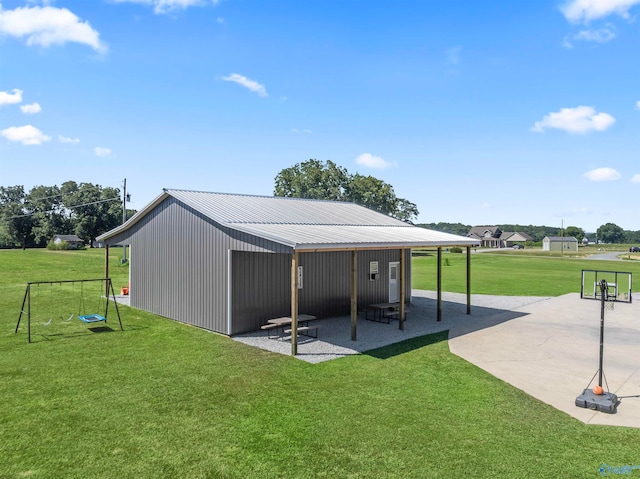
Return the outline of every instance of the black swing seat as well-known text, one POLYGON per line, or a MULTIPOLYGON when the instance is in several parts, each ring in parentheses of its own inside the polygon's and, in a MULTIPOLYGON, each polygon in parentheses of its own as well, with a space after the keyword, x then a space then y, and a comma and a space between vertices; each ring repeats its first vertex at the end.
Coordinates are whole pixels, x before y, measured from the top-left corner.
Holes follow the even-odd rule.
POLYGON ((82 321, 86 323, 105 322, 106 322, 106 318, 100 315, 96 314, 89 314, 91 315, 86 315, 78 316, 78 318, 82 321))

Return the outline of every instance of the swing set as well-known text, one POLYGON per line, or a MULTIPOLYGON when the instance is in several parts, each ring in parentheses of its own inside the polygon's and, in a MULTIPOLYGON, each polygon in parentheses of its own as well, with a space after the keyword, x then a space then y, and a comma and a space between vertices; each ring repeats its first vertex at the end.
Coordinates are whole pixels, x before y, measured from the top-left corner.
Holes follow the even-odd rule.
POLYGON ((22 318, 26 315, 28 343, 31 343, 32 323, 49 326, 55 321, 67 324, 75 317, 85 324, 106 323, 109 311, 109 303, 113 301, 121 332, 123 328, 111 278, 100 278, 98 279, 72 280, 29 282, 26 287, 21 309, 14 334, 18 332, 22 318), (78 307, 77 312, 68 312, 78 300, 78 307), (90 299, 85 301, 85 294, 90 295, 90 299))

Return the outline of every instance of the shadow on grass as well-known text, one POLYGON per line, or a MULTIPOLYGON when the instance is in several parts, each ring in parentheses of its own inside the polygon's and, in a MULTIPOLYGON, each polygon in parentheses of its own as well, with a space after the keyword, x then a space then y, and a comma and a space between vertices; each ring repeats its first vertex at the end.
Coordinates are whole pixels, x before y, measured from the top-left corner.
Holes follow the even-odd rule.
POLYGON ((114 332, 114 331, 111 327, 107 326, 95 326, 97 327, 92 327, 86 328, 90 331, 94 333, 101 333, 114 332))
MULTIPOLYGON (((98 334, 103 333, 109 333, 114 332, 123 333, 149 329, 149 326, 129 325, 123 325, 122 331, 116 322, 115 329, 107 325, 101 326, 88 327, 83 330, 58 332, 52 333, 47 333, 32 331, 31 336, 31 343, 36 343, 41 342, 80 338, 84 336, 88 336, 88 333, 94 333, 98 334)), ((26 332, 20 331, 17 333, 13 333, 12 336, 19 336, 24 334, 26 342, 26 332)))
MULTIPOLYGON (((90 333, 101 334, 101 333, 126 332, 119 329, 114 329, 108 326, 97 326, 95 327, 89 327, 84 330, 78 331, 71 331, 52 333, 32 332, 30 344, 45 342, 49 342, 53 341, 77 339, 90 336, 90 333)), ((26 333, 25 336, 25 343, 27 342, 26 333)))
POLYGON ((380 359, 387 359, 428 346, 436 344, 448 340, 448 331, 442 331, 437 333, 421 336, 396 343, 391 344, 387 346, 366 351, 363 354, 380 359))
POLYGON ((437 253, 433 251, 427 251, 415 250, 413 251, 412 252, 412 257, 420 257, 433 256, 437 253))

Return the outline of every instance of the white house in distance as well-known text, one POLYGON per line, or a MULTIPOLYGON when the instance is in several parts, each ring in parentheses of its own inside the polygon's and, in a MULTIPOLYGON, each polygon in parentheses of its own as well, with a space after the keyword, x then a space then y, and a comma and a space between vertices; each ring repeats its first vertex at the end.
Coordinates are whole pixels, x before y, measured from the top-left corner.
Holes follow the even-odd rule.
POLYGON ((523 232, 504 232, 497 226, 473 226, 467 235, 468 238, 472 238, 480 241, 482 247, 497 248, 511 247, 517 244, 533 241, 529 235, 523 232))
POLYGON ((55 235, 53 239, 53 243, 57 245, 63 242, 68 243, 70 248, 73 249, 81 248, 84 244, 84 241, 76 235, 55 235))
POLYGON ((565 251, 572 252, 578 252, 578 240, 574 237, 568 237, 546 236, 542 241, 542 247, 543 251, 550 251, 561 252, 565 251))

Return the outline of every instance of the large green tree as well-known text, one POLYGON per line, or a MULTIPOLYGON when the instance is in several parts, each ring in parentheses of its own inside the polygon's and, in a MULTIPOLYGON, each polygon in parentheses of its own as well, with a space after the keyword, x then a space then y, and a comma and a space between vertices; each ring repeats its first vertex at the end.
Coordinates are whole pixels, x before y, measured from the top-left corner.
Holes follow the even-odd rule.
MULTIPOLYGON (((35 186, 26 194, 23 185, 0 187, 0 247, 22 247, 43 246, 57 234, 68 234, 75 233, 88 243, 92 243, 96 236, 117 226, 122 222, 122 204, 119 189, 86 183, 77 184, 73 181, 67 181, 61 186, 35 186)), ((136 210, 127 210, 127 217, 132 216, 136 210)))
POLYGON ((574 226, 568 226, 564 231, 564 236, 570 237, 574 237, 578 240, 579 244, 585 236, 585 231, 581 228, 574 226))
POLYGON ((5 246, 26 248, 30 240, 33 222, 31 217, 27 208, 25 191, 23 185, 15 185, 17 186, 0 187, 0 220, 3 224, 2 233, 3 239, 5 246))
POLYGON ((344 189, 349 177, 347 170, 330 161, 324 163, 313 158, 305 162, 299 163, 292 167, 281 170, 276 177, 274 193, 275 196, 344 201, 344 189))
POLYGON ((122 223, 122 207, 120 201, 120 193, 117 188, 105 187, 88 183, 77 184, 74 180, 63 183, 61 190, 64 207, 71 211, 75 234, 84 240, 91 246, 95 240, 96 236, 117 226, 122 223))
POLYGON ((597 236, 598 240, 607 243, 622 243, 625 238, 625 233, 623 229, 617 225, 612 223, 607 223, 597 228, 597 236))
POLYGON ((68 234, 73 232, 73 226, 69 217, 65 210, 61 197, 60 188, 57 186, 36 186, 30 190, 26 197, 27 207, 32 216, 33 225, 32 232, 36 246, 43 246, 57 234, 68 234))
POLYGON ((275 179, 274 195, 278 196, 353 202, 371 209, 397 218, 404 221, 410 221, 418 217, 419 212, 415 204, 403 198, 398 198, 391 185, 375 177, 358 174, 350 175, 346 169, 329 160, 325 163, 315 159, 311 159, 280 171, 275 179))

